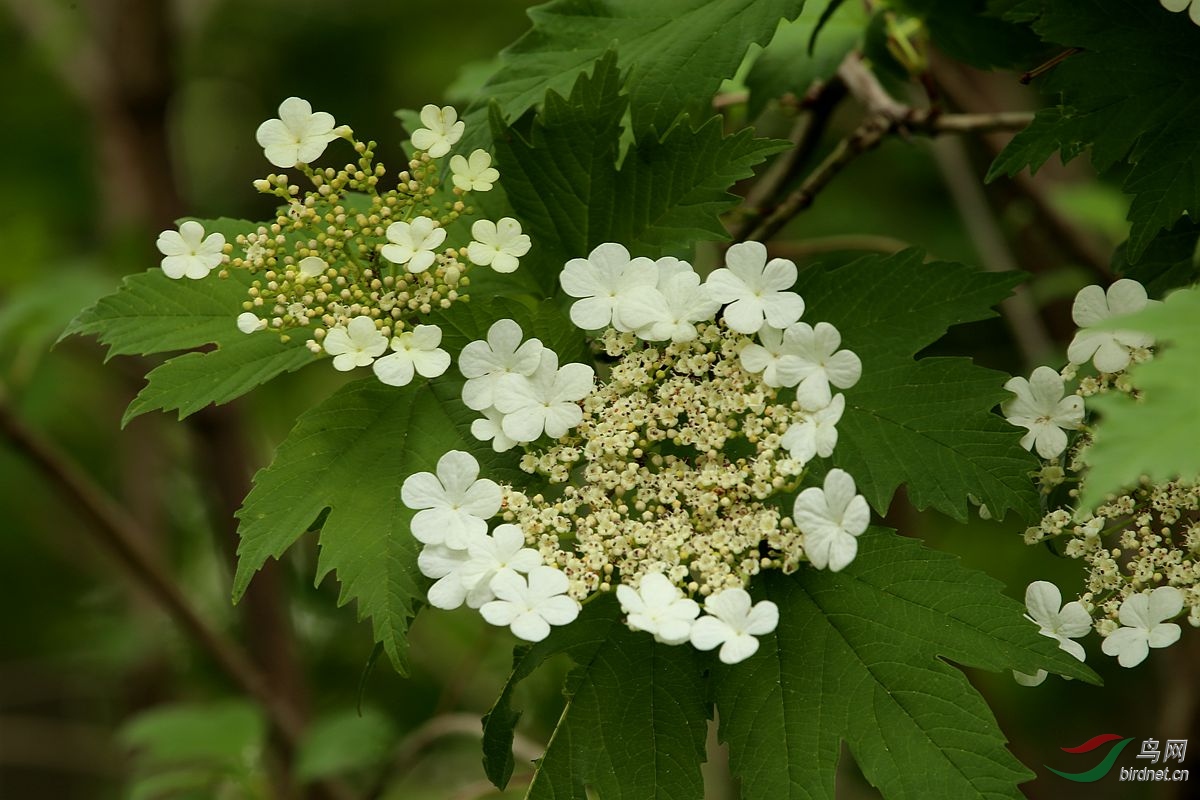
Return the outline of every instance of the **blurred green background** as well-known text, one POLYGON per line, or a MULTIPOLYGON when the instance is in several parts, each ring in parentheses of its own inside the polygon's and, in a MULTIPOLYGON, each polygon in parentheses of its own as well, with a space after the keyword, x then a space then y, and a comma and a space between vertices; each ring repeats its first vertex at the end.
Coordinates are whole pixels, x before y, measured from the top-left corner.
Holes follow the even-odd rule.
MULTIPOLYGON (((102 546, 66 491, 32 464, 28 453, 0 439, 0 601, 0 798, 9 799, 310 796, 408 799, 493 797, 479 764, 478 723, 507 677, 513 641, 472 614, 423 613, 413 630, 414 675, 402 680, 383 660, 372 669, 370 628, 338 605, 335 580, 312 587, 316 544, 309 538, 257 578, 252 594, 236 608, 229 601, 234 532, 231 518, 252 471, 265 463, 298 414, 332 391, 337 378, 326 369, 285 376, 245 401, 180 422, 162 415, 141 416, 121 432, 118 422, 149 364, 131 358, 109 362, 92 340, 71 339, 51 349, 58 332, 79 309, 116 287, 122 275, 157 266, 154 237, 182 214, 258 218, 270 211, 249 184, 268 170, 252 134, 283 98, 298 94, 380 144, 382 158, 396 160, 403 133, 393 112, 439 100, 462 101, 490 58, 527 28, 523 1, 461 0, 450 8, 400 2, 285 0, 2 0, 0 10, 5 118, 0 143, 6 190, 0 194, 0 393, 7 429, 29 429, 127 514, 139 541, 207 622, 244 648, 258 671, 291 702, 306 730, 293 748, 267 736, 262 715, 102 546)), ((940 257, 1031 271, 1033 300, 1058 348, 1069 334, 1069 297, 1092 278, 1085 263, 1123 238, 1124 199, 1080 169, 1048 171, 1030 192, 979 183, 993 142, 892 142, 856 163, 789 229, 776 249, 801 261, 851 259, 855 248, 886 249, 896 240, 921 245, 940 257), (1073 245, 1045 223, 1047 209, 1079 239, 1073 245)), ((1054 681, 1024 690, 1005 675, 973 674, 1020 758, 1044 776, 1046 763, 1074 769, 1057 751, 1104 731, 1139 737, 1186 737, 1195 707, 1195 647, 1186 640, 1135 671, 1120 671, 1088 643, 1106 689, 1054 681)), ((1050 579, 1072 593, 1081 578, 1074 564, 1022 544, 1016 522, 961 525, 909 510, 900 497, 888 521, 994 575, 1019 599, 1029 580, 1050 579)), ((556 664, 523 684, 518 765, 537 755, 562 707, 559 685, 568 665, 556 664)), ((938 351, 973 355, 987 365, 1013 372, 1026 370, 1003 323, 994 320, 955 330, 938 351)), ((946 74, 967 82, 962 95, 1026 109, 1038 101, 1011 79, 974 75, 951 65, 946 74)), ((1172 796, 1170 786, 1141 795, 1108 780, 1079 793, 1052 776, 1026 786, 1030 798, 1172 796)), ((708 769, 711 798, 735 797, 716 747, 708 769)), ((788 115, 773 106, 759 122, 763 135, 787 135, 788 115)), ((873 796, 846 766, 845 797, 873 796)), ((856 122, 851 108, 833 122, 839 132, 856 122)))

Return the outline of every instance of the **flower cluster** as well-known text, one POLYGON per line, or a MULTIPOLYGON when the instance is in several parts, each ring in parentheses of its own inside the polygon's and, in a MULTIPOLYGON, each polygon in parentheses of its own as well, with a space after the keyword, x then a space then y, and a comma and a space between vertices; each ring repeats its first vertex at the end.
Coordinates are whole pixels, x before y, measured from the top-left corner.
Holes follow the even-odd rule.
POLYGON ((447 226, 472 212, 466 203, 468 193, 489 191, 500 176, 484 149, 449 158, 450 187, 442 186, 439 159, 447 155, 463 135, 464 125, 452 107, 425 106, 420 115, 423 126, 412 133, 413 157, 389 182, 389 170, 375 159, 376 143, 358 141, 349 126, 337 126, 330 113, 314 112, 307 101, 292 96, 279 105, 279 117, 262 123, 256 135, 269 163, 281 169, 295 169, 312 187, 304 191, 288 175, 273 173, 254 183, 258 190, 282 202, 276 219, 228 243, 222 233, 209 233, 196 221, 183 222, 178 231, 163 231, 158 240, 164 274, 172 278, 203 279, 217 268, 222 278, 243 269, 253 277, 236 326, 247 335, 268 328, 286 339, 299 332, 314 353, 330 355, 335 369, 345 371, 371 366, 379 380, 392 385, 406 385, 416 374, 435 378, 451 365, 449 354, 439 348, 442 333, 436 326, 422 323, 426 316, 466 298, 472 267, 481 266, 503 273, 513 272, 531 245, 516 219, 475 220, 469 243, 449 247, 447 226), (348 140, 358 159, 338 169, 311 166, 336 139, 348 140))
MULTIPOLYGON (((1119 496, 1113 496, 1093 511, 1075 508, 1080 482, 1086 480, 1087 448, 1091 441, 1086 406, 1087 398, 1110 392, 1136 393, 1126 372, 1130 366, 1152 358, 1153 337, 1137 331, 1094 330, 1098 323, 1141 310, 1151 303, 1139 282, 1122 278, 1107 289, 1091 285, 1077 293, 1072 317, 1080 329, 1068 347, 1068 365, 1059 373, 1046 366, 1036 368, 1029 379, 1016 377, 1005 386, 1015 396, 1000 406, 1009 422, 1027 431, 1020 443, 1043 459, 1043 468, 1036 474, 1047 510, 1039 524, 1025 530, 1027 544, 1049 542, 1058 553, 1083 562, 1087 571, 1082 596, 1060 609, 1060 590, 1045 582, 1032 583, 1025 597, 1030 619, 1065 649, 1083 661, 1083 647, 1072 641, 1094 628, 1104 638, 1101 650, 1127 668, 1142 663, 1151 648, 1164 647, 1179 639, 1180 627, 1169 621, 1188 607, 1190 624, 1200 627, 1200 487, 1191 482, 1144 483, 1119 496)), ((1020 682, 1033 686, 1046 676, 1040 673, 1036 676, 1017 675, 1020 682)))
POLYGON ((529 640, 574 617, 568 606, 614 590, 631 628, 649 633, 661 642, 716 650, 726 664, 747 659, 778 622, 778 609, 769 601, 752 602, 747 586, 764 568, 793 572, 805 562, 835 571, 850 565, 871 515, 850 474, 832 468, 817 485, 808 468, 813 459, 832 455, 846 398, 832 390, 853 387, 862 365, 830 324, 800 322, 804 301, 789 289, 797 277, 794 263, 768 258, 764 246, 750 242, 729 248, 726 265, 703 281, 688 263, 672 258, 633 258, 622 245, 610 243, 566 264, 560 279, 566 295, 575 298, 569 317, 582 329, 595 332, 604 380, 585 364, 560 364, 556 354, 509 319, 496 322, 483 340, 466 345, 459 359, 465 405, 481 413, 471 432, 500 452, 524 444, 520 466, 530 477, 525 486, 500 486, 500 525, 492 535, 511 537, 505 556, 522 563, 497 570, 482 591, 478 569, 450 566, 470 563, 472 543, 429 542, 414 520, 414 532, 428 546, 457 547, 460 554, 438 549, 438 566, 425 572, 439 581, 429 601, 444 608, 442 580, 454 583, 453 602, 472 604, 472 592, 525 598, 533 590, 536 556, 538 589, 521 608, 546 624, 514 623, 511 610, 480 609, 486 618, 529 640))

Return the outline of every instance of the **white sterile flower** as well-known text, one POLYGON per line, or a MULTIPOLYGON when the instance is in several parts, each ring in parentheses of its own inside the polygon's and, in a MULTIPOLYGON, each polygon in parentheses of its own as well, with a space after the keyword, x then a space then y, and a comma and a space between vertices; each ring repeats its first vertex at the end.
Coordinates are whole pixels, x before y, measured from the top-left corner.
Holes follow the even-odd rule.
POLYGON ((1064 430, 1078 429, 1082 424, 1084 416, 1084 398, 1074 395, 1064 397, 1064 381, 1057 371, 1045 366, 1040 366, 1034 370, 1030 378, 1012 377, 1003 387, 1016 396, 1001 404, 1001 410, 1010 424, 1028 429, 1019 443, 1027 450, 1035 450, 1044 459, 1054 459, 1067 448, 1067 436, 1064 430))
POLYGON ((474 223, 471 230, 473 239, 467 247, 467 255, 472 263, 481 266, 489 266, 498 273, 510 273, 516 270, 519 264, 519 257, 524 256, 531 248, 530 236, 523 234, 519 221, 510 217, 505 217, 494 223, 488 220, 479 220, 474 223))
POLYGON ((721 304, 713 298, 710 289, 701 282, 700 276, 685 263, 670 259, 677 263, 659 268, 659 280, 655 289, 632 296, 623 312, 630 321, 641 322, 647 319, 652 321, 638 325, 637 336, 650 341, 688 342, 698 337, 695 323, 713 319, 721 304))
POLYGON ((334 117, 326 112, 313 112, 309 102, 298 97, 289 97, 279 105, 279 118, 264 121, 256 130, 256 140, 263 148, 267 160, 276 167, 289 168, 301 163, 311 163, 323 153, 328 143, 344 135, 349 129, 335 127, 334 117))
MULTIPOLYGON (((1060 648, 1081 661, 1085 660, 1085 651, 1081 644, 1072 640, 1086 635, 1091 629, 1091 617, 1078 600, 1063 605, 1060 591, 1054 584, 1044 581, 1036 581, 1028 585, 1025 595, 1026 618, 1038 625, 1041 634, 1057 641, 1060 648)), ((1048 673, 1043 669, 1032 675, 1013 670, 1014 679, 1021 685, 1036 686, 1043 682, 1048 673)))
POLYGON ((819 322, 815 327, 802 322, 787 328, 786 337, 788 355, 797 357, 800 381, 797 387, 797 399, 805 410, 827 407, 832 400, 830 384, 841 389, 847 389, 855 385, 861 376, 862 364, 858 356, 850 350, 837 350, 841 343, 840 334, 834 326, 826 322, 819 322))
POLYGON ((210 233, 206 238, 203 226, 193 219, 180 224, 178 231, 169 230, 161 232, 156 242, 157 249, 165 256, 161 261, 161 268, 168 278, 177 279, 185 277, 191 279, 202 279, 222 262, 225 237, 219 232, 210 233))
POLYGON ((494 408, 482 409, 485 418, 473 420, 470 430, 473 436, 480 441, 491 441, 494 452, 505 452, 512 449, 518 442, 505 434, 502 427, 505 416, 494 408))
POLYGON ((381 255, 387 260, 397 264, 406 265, 406 269, 411 273, 423 272, 433 265, 436 259, 436 250, 446 240, 446 231, 431 218, 420 216, 411 222, 397 221, 388 226, 385 234, 390 243, 381 248, 381 255))
POLYGON ((640 319, 641 314, 634 313, 629 320, 625 319, 631 310, 641 311, 641 307, 631 308, 631 301, 649 290, 655 290, 659 274, 652 260, 642 257, 631 259, 627 249, 618 243, 605 243, 596 247, 587 258, 576 258, 568 261, 560 275, 560 284, 567 295, 580 299, 570 307, 570 319, 583 330, 598 330, 611 326, 620 331, 632 331, 654 319, 640 319))
POLYGON ((372 364, 375 358, 383 354, 388 345, 387 337, 378 330, 373 319, 367 316, 359 316, 351 320, 347 326, 338 325, 328 330, 322 342, 325 352, 334 357, 333 362, 334 368, 340 371, 347 371, 372 364))
POLYGON ((1133 313, 1144 309, 1150 302, 1143 286, 1135 280, 1122 279, 1113 283, 1106 292, 1099 286, 1094 285, 1083 288, 1075 297, 1071 316, 1080 329, 1068 347, 1068 358, 1071 364, 1085 364, 1091 359, 1099 371, 1110 373, 1125 369, 1131 361, 1130 351, 1134 348, 1148 347, 1154 344, 1154 336, 1136 331, 1091 331, 1087 329, 1111 318, 1133 313))
POLYGON ((298 262, 297 267, 300 278, 305 281, 324 275, 328 268, 328 264, 320 258, 315 256, 308 256, 298 262))
POLYGON ((426 545, 418 556, 418 567, 422 574, 436 580, 427 595, 428 602, 438 609, 453 610, 462 605, 468 595, 468 588, 464 582, 462 572, 469 559, 468 551, 464 549, 454 549, 441 544, 426 545))
POLYGON ((459 357, 459 370, 467 379, 462 391, 462 398, 465 405, 474 410, 482 410, 494 405, 495 388, 509 375, 515 374, 529 376, 536 371, 540 363, 543 346, 539 339, 532 338, 522 343, 523 331, 517 323, 510 319, 502 319, 492 324, 488 331, 486 341, 473 341, 464 346, 459 357))
POLYGON ((1200 0, 1160 0, 1161 5, 1169 11, 1174 12, 1188 11, 1188 15, 1191 21, 1197 25, 1200 25, 1200 0))
MULTIPOLYGON (((762 375, 763 382, 767 385, 773 387, 795 386, 800 380, 805 363, 799 358, 800 352, 793 345, 794 337, 787 332, 765 324, 758 332, 759 343, 751 343, 745 346, 738 355, 743 368, 749 372, 762 375)), ((797 326, 789 326, 788 332, 797 326)))
POLYGON ((437 463, 436 475, 426 472, 415 473, 405 480, 401 488, 401 499, 405 506, 419 512, 412 517, 411 530, 414 537, 425 544, 443 544, 454 549, 465 549, 480 536, 487 533, 486 520, 498 513, 502 500, 501 488, 494 481, 479 478, 479 465, 475 458, 464 451, 452 450, 443 455, 437 463))
POLYGON ((432 104, 427 104, 422 109, 419 116, 424 127, 413 131, 411 139, 415 149, 425 151, 433 158, 439 158, 447 154, 452 146, 460 140, 466 124, 458 118, 456 110, 450 106, 438 107, 432 104))
POLYGON ((793 516, 797 526, 804 535, 804 551, 812 565, 819 569, 828 568, 836 573, 852 562, 857 552, 857 537, 867 530, 870 520, 869 507, 864 497, 857 494, 853 478, 842 469, 830 469, 825 478, 823 488, 810 487, 799 494, 794 503, 793 516))
POLYGON ((549 634, 551 625, 559 626, 568 624, 577 617, 580 609, 578 602, 566 595, 569 584, 568 578, 560 570, 546 566, 537 566, 530 571, 527 578, 512 570, 501 570, 492 579, 489 586, 497 599, 483 604, 479 611, 485 620, 494 625, 509 627, 513 634, 522 639, 535 642, 543 640, 549 634))
POLYGON ((681 644, 690 638, 693 622, 700 612, 700 607, 696 602, 684 596, 681 590, 662 573, 651 573, 643 576, 637 589, 621 584, 616 587, 616 594, 622 610, 627 616, 627 624, 632 629, 650 633, 660 642, 671 645, 681 644))
POLYGON ((450 168, 452 175, 452 181, 455 187, 465 192, 470 191, 485 192, 490 190, 499 177, 499 173, 491 164, 492 160, 490 155, 486 150, 476 149, 470 155, 469 159, 461 155, 454 155, 450 161, 450 168))
POLYGON ((452 362, 449 353, 439 348, 442 336, 442 330, 437 325, 417 325, 413 330, 403 332, 391 339, 390 345, 394 352, 375 361, 373 365, 373 371, 380 381, 390 386, 404 386, 411 382, 415 372, 426 378, 441 376, 452 362))
POLYGON ((804 310, 804 303, 801 297, 790 290, 797 277, 797 268, 793 262, 778 258, 767 261, 767 249, 760 242, 745 242, 731 246, 726 254, 726 266, 711 273, 706 282, 714 298, 728 306, 724 309, 724 318, 731 329, 744 334, 755 334, 766 323, 776 328, 783 329, 799 320, 804 310))
POLYGON ((243 312, 237 318, 237 327, 242 333, 249 334, 266 328, 267 324, 266 320, 260 318, 252 312, 243 312))
POLYGON ((495 408, 504 415, 502 429, 507 436, 519 442, 530 442, 545 434, 552 438, 559 438, 582 420, 582 410, 578 404, 593 388, 594 371, 590 366, 572 362, 559 369, 557 355, 549 349, 542 349, 539 366, 532 376, 510 375, 495 387, 495 408))
POLYGON ((719 658, 723 663, 732 664, 745 660, 757 651, 759 643, 755 636, 762 636, 774 631, 778 623, 778 607, 773 602, 764 600, 752 605, 751 596, 742 588, 729 588, 712 594, 705 600, 704 609, 706 616, 701 617, 693 623, 690 634, 691 643, 700 650, 711 650, 720 645, 719 658))
POLYGON ((780 439, 780 444, 789 451, 790 457, 804 464, 816 456, 827 458, 832 454, 838 440, 837 424, 840 420, 845 408, 845 396, 837 393, 832 399, 829 405, 821 409, 809 412, 803 421, 790 425, 780 439))
POLYGON ((1102 643, 1102 651, 1107 655, 1117 657, 1120 665, 1129 669, 1139 664, 1147 657, 1149 648, 1161 648, 1169 646, 1178 640, 1182 632, 1178 624, 1165 622, 1181 613, 1183 606, 1183 595, 1177 588, 1170 586, 1160 586, 1151 592, 1133 595, 1124 600, 1119 610, 1119 617, 1122 627, 1105 637, 1102 643))
POLYGON ((526 541, 524 533, 519 526, 512 524, 501 524, 488 536, 480 537, 468 546, 469 558, 461 570, 462 582, 467 591, 466 600, 470 608, 478 608, 495 597, 490 585, 492 578, 502 570, 510 570, 521 573, 529 573, 542 564, 541 556, 537 550, 525 547, 526 541))

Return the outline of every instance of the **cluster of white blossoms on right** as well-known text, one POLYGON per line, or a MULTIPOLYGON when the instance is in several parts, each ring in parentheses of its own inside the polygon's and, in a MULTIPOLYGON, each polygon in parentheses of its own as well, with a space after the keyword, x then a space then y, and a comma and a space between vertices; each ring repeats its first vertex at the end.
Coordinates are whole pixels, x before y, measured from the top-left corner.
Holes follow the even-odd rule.
MULTIPOLYGON (((1041 581, 1031 584, 1025 597, 1029 615, 1042 634, 1056 639, 1065 650, 1083 661, 1084 649, 1074 640, 1094 630, 1104 637, 1101 650, 1129 668, 1146 659, 1149 649, 1168 646, 1179 638, 1180 626, 1167 621, 1189 608, 1188 621, 1200 627, 1200 487, 1193 481, 1145 482, 1089 511, 1076 509, 1079 482, 1087 480, 1087 449, 1091 442, 1087 404, 1089 397, 1111 392, 1137 394, 1126 370, 1153 357, 1154 337, 1134 330, 1094 330, 1099 323, 1144 309, 1152 302, 1140 282, 1121 278, 1106 290, 1099 286, 1084 287, 1075 298, 1072 315, 1079 329, 1068 348, 1068 365, 1060 372, 1040 365, 1029 378, 1014 377, 1004 385, 1014 396, 1000 406, 1008 422, 1027 431, 1019 442, 1044 462, 1036 476, 1049 509, 1038 525, 1026 529, 1025 541, 1031 545, 1055 539, 1057 551, 1083 562, 1086 569, 1083 592, 1077 600, 1062 606, 1058 588, 1041 581)), ((1015 676, 1027 686, 1041 683, 1046 674, 1015 676)))
POLYGON ((1169 11, 1177 13, 1187 10, 1190 21, 1200 26, 1200 0, 1159 0, 1161 5, 1169 11))
POLYGON ((206 232, 201 222, 190 220, 158 237, 163 272, 168 278, 202 280, 215 270, 224 279, 235 269, 252 274, 247 299, 231 325, 247 335, 269 330, 285 340, 300 334, 313 354, 329 356, 335 369, 345 371, 370 367, 382 382, 396 386, 442 374, 450 364, 450 355, 440 348, 441 332, 427 316, 466 299, 472 269, 479 266, 510 274, 532 245, 516 218, 475 219, 469 240, 454 244, 449 231, 451 224, 473 213, 467 202, 470 194, 490 191, 500 177, 487 150, 478 149, 449 157, 449 183, 443 186, 440 159, 450 154, 466 128, 453 107, 427 105, 420 111, 421 127, 411 133, 415 153, 404 169, 390 176, 386 167, 375 161, 376 142, 357 141, 352 130, 300 98, 290 97, 279 106, 279 116, 261 123, 255 137, 273 167, 300 172, 311 186, 305 190, 285 174, 272 173, 254 183, 257 189, 281 202, 276 219, 251 230, 206 232), (338 138, 348 141, 358 158, 339 169, 312 166, 338 138))

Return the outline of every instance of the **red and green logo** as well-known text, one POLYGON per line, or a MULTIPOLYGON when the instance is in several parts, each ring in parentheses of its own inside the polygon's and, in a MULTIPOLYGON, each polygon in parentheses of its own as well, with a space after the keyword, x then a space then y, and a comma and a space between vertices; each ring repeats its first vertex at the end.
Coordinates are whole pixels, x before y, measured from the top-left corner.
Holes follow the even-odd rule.
POLYGON ((1060 748, 1065 752, 1075 754, 1088 753, 1113 742, 1119 742, 1110 748, 1104 759, 1090 769, 1079 773, 1070 773, 1061 771, 1047 765, 1047 769, 1063 778, 1076 782, 1093 782, 1105 776, 1112 768, 1121 751, 1131 742, 1133 738, 1124 738, 1115 734, 1101 734, 1090 739, 1078 746, 1060 748))

